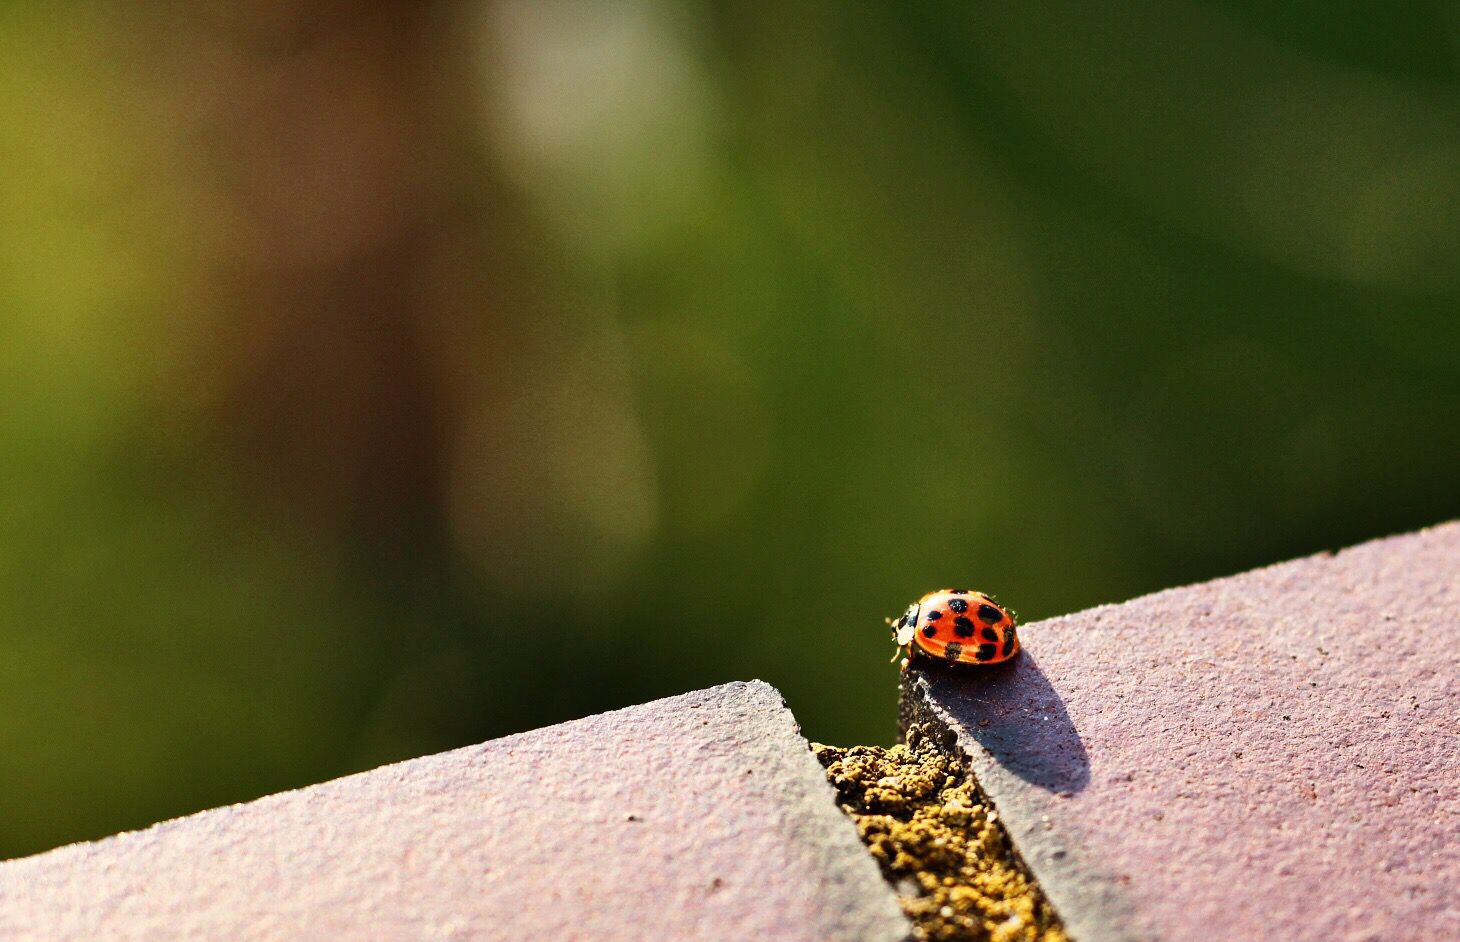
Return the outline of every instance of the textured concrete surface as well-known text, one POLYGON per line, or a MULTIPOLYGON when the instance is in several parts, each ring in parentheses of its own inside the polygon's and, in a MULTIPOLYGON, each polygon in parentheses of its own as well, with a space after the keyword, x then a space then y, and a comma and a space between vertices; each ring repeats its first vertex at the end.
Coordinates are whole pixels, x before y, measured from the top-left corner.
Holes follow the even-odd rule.
POLYGON ((1460 525, 1450 525, 1021 627, 1026 654, 1010 667, 955 671, 935 665, 906 676, 903 719, 934 718, 951 730, 1018 847, 1076 939, 1348 940, 1460 939, 1460 525))
POLYGON ((0 937, 8 939, 512 939, 654 939, 897 940, 909 933, 893 895, 835 803, 831 788, 775 689, 755 681, 727 685, 507 738, 161 824, 152 828, 0 864, 0 937))

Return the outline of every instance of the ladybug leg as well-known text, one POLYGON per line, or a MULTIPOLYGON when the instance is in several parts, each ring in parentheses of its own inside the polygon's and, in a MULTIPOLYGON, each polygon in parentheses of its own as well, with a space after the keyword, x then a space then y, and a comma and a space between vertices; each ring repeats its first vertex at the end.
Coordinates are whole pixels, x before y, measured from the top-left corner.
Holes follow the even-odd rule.
MULTIPOLYGON (((897 624, 900 618, 890 618, 884 618, 885 623, 893 628, 893 636, 895 642, 897 639, 897 624)), ((889 663, 895 662, 899 656, 903 653, 903 644, 896 645, 894 653, 889 663)))

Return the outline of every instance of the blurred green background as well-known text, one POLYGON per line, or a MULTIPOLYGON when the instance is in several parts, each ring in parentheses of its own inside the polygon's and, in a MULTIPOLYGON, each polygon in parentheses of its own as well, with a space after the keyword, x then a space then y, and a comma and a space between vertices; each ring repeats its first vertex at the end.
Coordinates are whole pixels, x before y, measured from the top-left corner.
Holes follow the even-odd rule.
POLYGON ((274 3, 3 3, 0 15, 0 855, 16 855, 409 757, 732 679, 762 677, 782 689, 811 737, 844 744, 893 738, 896 673, 882 619, 927 589, 956 582, 996 592, 1030 620, 1435 522, 1460 514, 1460 8, 1448 4, 1130 3, 1111 14, 1078 3, 729 5, 687 2, 274 3))

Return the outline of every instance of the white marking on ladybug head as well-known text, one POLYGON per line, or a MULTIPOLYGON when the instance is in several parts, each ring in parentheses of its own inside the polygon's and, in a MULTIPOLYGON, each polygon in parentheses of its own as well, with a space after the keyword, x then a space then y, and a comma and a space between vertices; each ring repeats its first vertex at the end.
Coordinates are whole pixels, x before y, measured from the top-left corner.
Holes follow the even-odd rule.
POLYGON ((910 606, 895 626, 895 641, 900 646, 905 646, 913 640, 920 612, 920 606, 916 603, 910 606))

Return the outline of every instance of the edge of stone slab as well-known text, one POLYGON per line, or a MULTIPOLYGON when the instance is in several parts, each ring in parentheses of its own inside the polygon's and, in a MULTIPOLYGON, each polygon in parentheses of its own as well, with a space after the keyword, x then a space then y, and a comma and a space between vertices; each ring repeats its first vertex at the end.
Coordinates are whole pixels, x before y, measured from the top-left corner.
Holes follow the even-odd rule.
MULTIPOLYGON (((548 729, 596 720, 610 719, 618 715, 679 700, 687 701, 704 700, 718 693, 744 692, 739 698, 762 701, 766 705, 787 714, 796 735, 806 747, 806 751, 819 773, 820 768, 799 723, 782 693, 768 682, 758 679, 732 681, 555 723, 433 753, 398 760, 291 788, 222 805, 212 806, 88 840, 74 841, 18 857, 0 859, 0 866, 72 848, 84 847, 136 836, 159 829, 170 828, 183 821, 222 810, 270 803, 292 794, 416 763, 444 761, 451 757, 477 751, 487 747, 505 746, 548 729)), ((835 808, 835 792, 828 781, 826 787, 831 805, 835 808)))
MULTIPOLYGON (((1103 942, 1136 942, 1138 937, 1127 928, 1131 923, 1130 911, 1115 881, 1091 872, 1074 860, 1063 863, 1043 860, 1038 867, 1023 853, 1015 836, 1006 830, 1009 849, 1016 861, 1034 880, 1070 937, 1075 940, 1099 939, 1103 942)), ((1000 805, 986 791, 977 773, 976 751, 980 748, 976 740, 966 739, 955 719, 930 698, 930 686, 926 677, 914 667, 904 675, 899 702, 899 721, 902 732, 915 725, 921 725, 932 734, 938 736, 940 748, 957 758, 966 770, 982 803, 997 812, 1000 805)))
POLYGON ((784 710, 788 714, 796 734, 810 751, 810 744, 801 733, 801 728, 784 697, 776 687, 762 680, 752 679, 748 681, 730 681, 712 686, 613 709, 453 748, 438 752, 397 760, 357 771, 223 805, 212 806, 88 840, 74 841, 18 857, 0 859, 0 866, 72 849, 89 847, 118 840, 131 839, 161 829, 169 829, 184 821, 223 810, 270 803, 296 793, 414 764, 444 761, 451 757, 477 751, 490 746, 503 746, 552 728, 612 717, 632 711, 678 700, 703 700, 718 692, 745 691, 749 698, 760 698, 774 709, 784 710))
POLYGON ((1198 586, 1221 585, 1237 579, 1260 574, 1270 574, 1311 561, 1332 559, 1372 550, 1376 545, 1402 541, 1419 540, 1444 530, 1460 529, 1460 519, 1444 521, 1417 529, 1387 534, 1335 549, 1326 549, 1216 577, 1187 583, 1133 596, 1127 599, 1101 603, 1082 609, 1030 622, 1029 626, 1040 625, 1120 607, 1138 601, 1143 601, 1183 592, 1198 586))
POLYGON ((913 924, 902 911, 895 888, 885 879, 880 867, 862 842, 855 823, 838 804, 836 788, 827 777, 826 771, 817 757, 784 695, 770 683, 757 679, 747 681, 736 681, 699 691, 705 693, 730 687, 743 687, 753 695, 774 701, 770 705, 784 714, 791 724, 794 736, 801 743, 803 756, 801 762, 806 765, 817 784, 810 788, 822 792, 827 807, 838 819, 841 830, 848 838, 860 863, 855 866, 871 874, 873 880, 882 890, 905 930, 900 942, 916 942, 917 936, 913 924))

